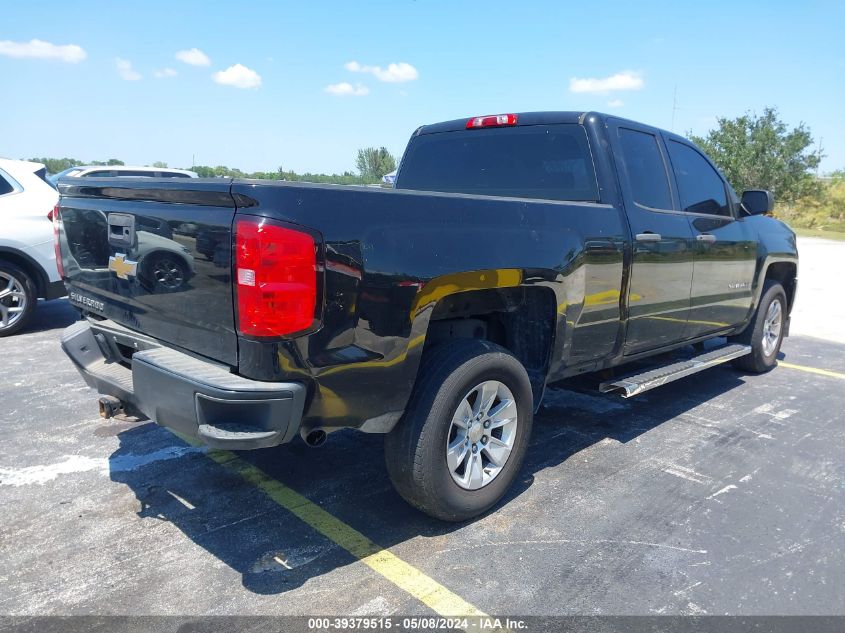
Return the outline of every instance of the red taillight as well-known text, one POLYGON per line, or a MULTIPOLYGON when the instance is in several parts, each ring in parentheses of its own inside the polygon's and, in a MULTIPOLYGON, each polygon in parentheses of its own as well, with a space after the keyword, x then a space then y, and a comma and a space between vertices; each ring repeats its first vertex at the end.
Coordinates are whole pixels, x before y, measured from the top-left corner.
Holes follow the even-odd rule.
POLYGON ((236 221, 236 247, 235 262, 237 291, 238 327, 242 334, 253 336, 282 336, 308 329, 314 323, 317 298, 317 276, 316 243, 310 234, 282 226, 262 218, 244 218, 236 221))
POLYGON ((60 248, 59 231, 60 213, 59 206, 57 203, 53 210, 46 216, 52 221, 53 227, 54 241, 55 259, 59 275, 62 279, 65 276, 60 248))
POLYGON ((477 117, 467 120, 466 129, 506 126, 517 125, 517 114, 499 114, 497 115, 489 115, 477 117))

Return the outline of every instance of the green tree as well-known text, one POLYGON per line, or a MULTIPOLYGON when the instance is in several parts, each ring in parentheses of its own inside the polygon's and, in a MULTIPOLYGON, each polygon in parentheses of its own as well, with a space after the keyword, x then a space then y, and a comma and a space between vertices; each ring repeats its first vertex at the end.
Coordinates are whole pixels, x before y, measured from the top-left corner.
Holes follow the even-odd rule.
POLYGON ((374 146, 369 148, 359 149, 357 154, 356 165, 361 176, 367 179, 377 180, 386 174, 396 169, 396 160, 388 151, 385 147, 375 148, 374 146))
POLYGON ((168 166, 169 165, 165 162, 161 161, 156 161, 150 166, 157 168, 167 168, 168 166))
POLYGON ((712 130, 703 138, 690 135, 692 140, 704 150, 720 168, 735 190, 740 193, 746 189, 762 188, 771 190, 779 202, 791 203, 801 197, 818 194, 819 188, 818 181, 812 173, 819 165, 821 154, 816 148, 809 128, 802 123, 791 130, 780 118, 776 109, 767 107, 760 116, 749 112, 734 119, 720 118, 716 129, 712 130))
POLYGON ((49 174, 56 174, 68 168, 86 164, 81 161, 71 158, 59 158, 61 159, 41 157, 43 158, 33 158, 27 159, 30 161, 44 164, 49 174))
POLYGON ((97 160, 91 161, 88 164, 96 166, 122 166, 126 164, 118 159, 111 158, 106 161, 97 160))

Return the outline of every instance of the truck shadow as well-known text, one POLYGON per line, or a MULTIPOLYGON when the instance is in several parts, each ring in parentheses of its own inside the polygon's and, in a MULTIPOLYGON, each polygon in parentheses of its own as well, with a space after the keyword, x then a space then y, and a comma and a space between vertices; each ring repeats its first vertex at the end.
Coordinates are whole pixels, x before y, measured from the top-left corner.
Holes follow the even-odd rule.
POLYGON ((21 332, 21 334, 32 333, 67 327, 72 324, 80 318, 77 311, 69 302, 67 298, 61 298, 49 301, 39 300, 36 307, 30 322, 21 332))
MULTIPOLYGON (((190 539, 242 576, 243 587, 257 594, 282 594, 356 561, 352 555, 311 528, 232 471, 208 458, 203 450, 190 447, 168 431, 149 422, 116 430, 121 446, 110 456, 112 480, 128 485, 141 505, 139 516, 171 522, 190 539), (153 452, 171 456, 131 470, 118 465, 153 452)), ((710 370, 706 380, 689 377, 631 400, 597 393, 598 378, 591 375, 580 380, 574 390, 550 389, 535 422, 531 446, 515 485, 481 525, 494 521, 493 530, 511 529, 519 523, 519 509, 531 504, 530 491, 535 474, 566 462, 578 453, 609 439, 623 444, 744 383, 741 375, 728 367, 710 370)), ((419 536, 426 537, 425 547, 437 551, 440 537, 465 528, 467 524, 450 524, 431 519, 408 506, 390 486, 384 465, 382 436, 344 432, 333 434, 322 448, 311 449, 299 441, 285 447, 238 453, 240 457, 314 503, 384 548, 391 548, 419 536)))

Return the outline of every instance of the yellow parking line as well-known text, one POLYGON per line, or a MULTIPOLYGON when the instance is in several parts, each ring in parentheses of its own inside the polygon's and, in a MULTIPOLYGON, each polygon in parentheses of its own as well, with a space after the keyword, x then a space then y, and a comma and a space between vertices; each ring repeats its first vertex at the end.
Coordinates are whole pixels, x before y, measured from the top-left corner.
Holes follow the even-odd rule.
POLYGON ((794 364, 780 361, 777 366, 793 369, 824 376, 845 380, 845 373, 841 373, 829 370, 821 369, 813 367, 794 364))
MULTIPOLYGON (((279 505, 360 560, 392 583, 429 607, 439 615, 445 617, 468 616, 484 617, 486 614, 416 568, 375 543, 356 530, 295 491, 269 476, 260 469, 228 451, 212 450, 207 453, 208 457, 262 491, 279 505)), ((192 445, 199 445, 191 438, 178 434, 180 438, 192 445)))

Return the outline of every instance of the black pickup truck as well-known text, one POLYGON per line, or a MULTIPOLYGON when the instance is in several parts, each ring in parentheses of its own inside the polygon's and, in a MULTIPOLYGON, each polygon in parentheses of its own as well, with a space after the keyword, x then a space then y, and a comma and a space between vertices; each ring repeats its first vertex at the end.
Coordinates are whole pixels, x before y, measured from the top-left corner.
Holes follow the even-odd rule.
POLYGON ((401 495, 421 510, 446 520, 462 520, 487 510, 501 498, 518 472, 546 384, 693 345, 693 357, 604 382, 600 389, 628 396, 728 360, 751 373, 773 368, 796 294, 797 254, 794 232, 769 215, 774 201, 768 191, 746 191, 740 200, 708 158, 686 139, 659 129, 596 113, 546 112, 475 117, 419 127, 410 138, 393 190, 236 179, 65 179, 54 225, 69 298, 84 317, 64 332, 61 344, 89 385, 99 390, 101 415, 140 415, 217 448, 252 449, 288 443, 298 435, 311 445, 321 444, 330 432, 345 428, 385 435, 387 471, 401 495))

